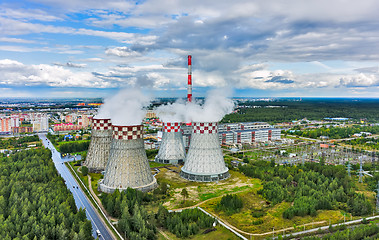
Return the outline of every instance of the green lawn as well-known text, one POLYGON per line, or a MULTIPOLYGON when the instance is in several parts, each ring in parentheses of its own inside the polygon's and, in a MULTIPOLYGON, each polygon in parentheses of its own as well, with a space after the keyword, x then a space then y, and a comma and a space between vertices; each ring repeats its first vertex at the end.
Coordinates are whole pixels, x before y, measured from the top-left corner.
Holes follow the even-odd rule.
MULTIPOLYGON (((262 187, 261 182, 259 179, 248 178, 239 172, 230 170, 231 177, 223 181, 206 183, 198 182, 190 182, 181 178, 178 173, 175 173, 166 169, 159 169, 162 171, 155 177, 161 182, 166 182, 169 186, 170 195, 164 204, 168 209, 174 209, 196 205, 196 204, 206 200, 219 197, 226 194, 229 194, 238 192, 255 191, 262 187), (189 196, 183 204, 183 198, 180 193, 184 187, 189 192, 189 196)), ((180 169, 174 169, 179 173, 180 169)))
POLYGON ((153 161, 149 161, 149 164, 150 168, 160 167, 169 166, 169 164, 158 163, 158 162, 153 161))
MULTIPOLYGON (((218 230, 210 232, 206 234, 203 234, 203 232, 201 232, 197 234, 185 239, 192 240, 237 240, 241 239, 225 228, 217 224, 216 229, 218 230)), ((166 230, 164 230, 164 232, 170 239, 175 240, 184 239, 182 238, 178 238, 172 233, 166 230)), ((167 239, 160 234, 158 240, 162 240, 167 239)))
MULTIPOLYGON (((319 210, 316 217, 307 216, 303 217, 295 217, 291 220, 282 218, 282 215, 285 210, 290 207, 291 203, 283 202, 274 206, 269 205, 265 200, 254 191, 250 191, 237 194, 242 198, 244 205, 240 212, 232 215, 228 215, 224 212, 215 210, 217 204, 220 200, 220 198, 213 199, 201 205, 205 210, 214 214, 236 227, 246 232, 258 234, 272 231, 273 228, 277 229, 275 230, 295 227, 297 231, 304 230, 304 223, 309 225, 305 226, 305 229, 309 229, 321 226, 329 225, 329 220, 332 224, 344 221, 343 215, 346 214, 346 220, 354 219, 358 219, 358 217, 353 217, 349 214, 339 210, 319 210), (252 212, 257 212, 258 211, 265 214, 259 218, 253 217, 252 212), (257 220, 263 220, 262 224, 257 220), (313 222, 316 224, 309 224, 313 222), (316 222, 323 222, 317 224, 316 222)), ((261 237, 255 237, 259 239, 261 237)))

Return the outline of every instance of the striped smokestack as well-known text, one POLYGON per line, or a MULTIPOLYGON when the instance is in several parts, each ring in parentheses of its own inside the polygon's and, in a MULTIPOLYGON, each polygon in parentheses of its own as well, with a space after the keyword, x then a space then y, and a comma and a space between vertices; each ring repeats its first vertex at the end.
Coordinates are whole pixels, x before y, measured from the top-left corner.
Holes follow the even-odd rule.
POLYGON ((192 64, 191 57, 192 59, 191 55, 188 55, 188 87, 187 100, 188 102, 192 102, 192 64))

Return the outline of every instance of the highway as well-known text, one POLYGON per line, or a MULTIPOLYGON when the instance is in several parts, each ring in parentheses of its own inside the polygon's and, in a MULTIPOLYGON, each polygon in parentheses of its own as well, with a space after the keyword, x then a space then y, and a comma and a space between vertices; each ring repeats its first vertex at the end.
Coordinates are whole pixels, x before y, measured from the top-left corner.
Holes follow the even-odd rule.
POLYGON ((44 146, 52 151, 52 158, 56 168, 65 181, 67 187, 72 193, 74 197, 77 208, 81 208, 86 209, 86 214, 87 218, 91 221, 93 229, 93 235, 96 240, 97 237, 96 230, 100 230, 101 236, 98 238, 108 240, 114 239, 108 229, 100 218, 95 209, 87 198, 85 194, 81 189, 69 170, 66 166, 61 158, 60 154, 55 148, 51 142, 47 139, 45 134, 39 134, 38 136, 42 141, 44 146))

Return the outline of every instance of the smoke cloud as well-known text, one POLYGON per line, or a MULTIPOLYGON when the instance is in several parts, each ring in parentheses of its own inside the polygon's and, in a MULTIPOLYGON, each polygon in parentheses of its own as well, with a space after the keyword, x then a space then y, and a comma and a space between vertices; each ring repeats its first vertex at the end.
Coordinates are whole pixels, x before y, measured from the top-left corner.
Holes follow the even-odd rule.
POLYGON ((155 111, 159 118, 164 122, 218 122, 227 114, 232 112, 234 108, 234 102, 229 98, 231 95, 231 91, 227 89, 216 89, 208 92, 208 94, 203 105, 198 102, 186 103, 182 101, 178 101, 172 104, 163 105, 158 107, 155 111))
POLYGON ((95 118, 109 118, 110 116, 113 125, 126 126, 137 125, 141 125, 142 121, 146 114, 146 112, 143 108, 149 105, 151 101, 150 97, 144 94, 138 89, 122 89, 115 95, 109 98, 105 99, 104 103, 99 110, 99 111, 95 118))
POLYGON ((160 119, 164 122, 183 122, 186 118, 186 106, 185 101, 180 99, 174 103, 169 103, 165 105, 158 106, 155 110, 155 112, 160 119))
POLYGON ((231 96, 231 91, 225 88, 221 89, 217 89, 209 91, 207 96, 203 105, 201 106, 195 103, 191 103, 187 104, 186 120, 190 120, 192 122, 218 122, 227 114, 232 112, 234 108, 234 102, 228 97, 231 96))

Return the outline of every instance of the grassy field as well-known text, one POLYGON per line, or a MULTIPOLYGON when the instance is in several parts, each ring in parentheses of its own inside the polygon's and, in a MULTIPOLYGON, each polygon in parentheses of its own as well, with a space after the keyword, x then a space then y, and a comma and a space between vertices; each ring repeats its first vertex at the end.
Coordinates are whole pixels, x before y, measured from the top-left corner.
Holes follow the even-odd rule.
POLYGON ((149 161, 149 164, 150 168, 161 167, 167 166, 167 164, 164 164, 153 161, 149 161))
POLYGON ((257 190, 262 187, 260 180, 249 178, 238 172, 234 171, 230 171, 231 177, 224 181, 211 183, 189 182, 181 178, 178 173, 180 169, 176 167, 171 167, 169 168, 175 171, 170 171, 167 169, 162 168, 160 172, 156 176, 157 180, 161 182, 166 182, 170 187, 170 196, 163 205, 170 209, 174 209, 193 206, 199 203, 213 198, 217 198, 223 195, 230 193, 243 192, 257 190), (185 187, 189 194, 188 198, 183 202, 183 197, 180 193, 185 187))
MULTIPOLYGON (((217 224, 216 228, 217 230, 206 234, 200 233, 191 237, 185 239, 190 240, 237 240, 241 239, 225 228, 217 224)), ((165 230, 164 232, 169 238, 173 240, 178 240, 183 238, 177 238, 174 234, 170 232, 165 230)), ((159 234, 158 240, 164 240, 166 239, 163 235, 159 234)))
MULTIPOLYGON (((207 211, 219 217, 223 220, 243 231, 256 234, 271 232, 273 229, 280 230, 280 234, 291 231, 297 231, 314 228, 321 226, 329 225, 329 223, 334 223, 343 222, 345 213, 346 220, 357 219, 359 217, 352 217, 350 214, 340 210, 319 210, 316 217, 307 216, 303 217, 295 217, 291 220, 282 218, 283 212, 289 207, 291 203, 285 202, 272 206, 269 204, 260 196, 254 191, 250 191, 237 194, 242 198, 244 205, 242 210, 238 213, 232 215, 228 215, 224 212, 215 210, 216 206, 220 199, 213 199, 202 204, 201 207, 207 211), (258 212, 263 215, 260 217, 254 217, 252 212, 258 212)), ((259 239, 264 237, 255 236, 255 238, 259 239)))
POLYGON ((91 177, 91 184, 92 188, 95 193, 95 194, 99 196, 101 194, 98 190, 98 184, 99 180, 103 178, 103 175, 99 173, 88 173, 91 177))

